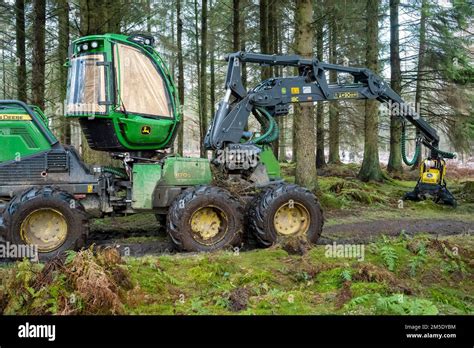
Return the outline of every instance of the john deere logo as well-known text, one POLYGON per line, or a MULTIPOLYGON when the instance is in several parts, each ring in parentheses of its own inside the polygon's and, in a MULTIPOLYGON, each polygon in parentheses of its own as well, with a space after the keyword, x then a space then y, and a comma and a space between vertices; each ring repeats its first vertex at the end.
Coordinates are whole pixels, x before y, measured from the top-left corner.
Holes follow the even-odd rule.
POLYGON ((147 135, 151 133, 151 127, 149 126, 143 126, 141 129, 141 134, 147 135))

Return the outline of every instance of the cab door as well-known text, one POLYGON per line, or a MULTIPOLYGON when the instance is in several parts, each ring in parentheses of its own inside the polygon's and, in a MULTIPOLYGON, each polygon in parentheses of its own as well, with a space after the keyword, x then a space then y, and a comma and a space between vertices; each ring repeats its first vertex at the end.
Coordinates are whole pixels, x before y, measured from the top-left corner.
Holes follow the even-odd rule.
POLYGON ((122 135, 129 143, 138 145, 147 144, 161 144, 169 138, 175 123, 173 111, 173 107, 167 85, 158 67, 149 56, 137 48, 121 43, 116 43, 114 49, 114 59, 117 87, 117 98, 119 110, 124 115, 119 120, 122 135))

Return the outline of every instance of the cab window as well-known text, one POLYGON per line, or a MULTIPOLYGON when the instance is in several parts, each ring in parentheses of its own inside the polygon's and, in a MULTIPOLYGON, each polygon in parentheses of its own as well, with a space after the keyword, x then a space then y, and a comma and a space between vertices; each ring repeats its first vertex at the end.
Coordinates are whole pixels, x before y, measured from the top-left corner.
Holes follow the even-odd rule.
POLYGON ((124 44, 115 44, 115 57, 114 62, 117 75, 118 93, 120 108, 122 112, 161 117, 173 117, 165 81, 151 59, 135 48, 124 44))
POLYGON ((66 113, 70 114, 91 113, 103 113, 107 111, 105 105, 101 103, 106 97, 106 78, 104 65, 99 65, 104 62, 104 58, 103 54, 86 54, 71 59, 70 63, 68 79, 68 94, 66 100, 66 113))

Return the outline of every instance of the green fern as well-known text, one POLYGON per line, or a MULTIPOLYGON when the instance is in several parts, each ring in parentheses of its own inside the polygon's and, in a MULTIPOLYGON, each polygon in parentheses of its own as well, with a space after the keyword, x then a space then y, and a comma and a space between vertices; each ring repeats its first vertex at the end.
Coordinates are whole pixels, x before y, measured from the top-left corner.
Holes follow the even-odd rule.
POLYGON ((381 296, 378 293, 376 294, 367 294, 357 297, 354 298, 349 301, 347 305, 349 308, 353 308, 359 305, 367 304, 369 301, 375 297, 381 296))
POLYGON ((354 298, 346 304, 347 308, 352 309, 363 307, 370 311, 372 314, 383 315, 389 314, 390 315, 436 315, 439 313, 438 309, 431 301, 424 299, 411 298, 401 294, 395 294, 388 296, 383 296, 378 293, 373 294, 368 294, 354 298))
POLYGON ((415 277, 418 269, 421 263, 420 259, 416 256, 410 260, 408 265, 409 269, 409 273, 411 277, 415 277))
POLYGON ((455 272, 459 272, 462 275, 468 274, 469 272, 467 269, 466 265, 463 261, 459 260, 459 261, 451 259, 452 260, 442 261, 441 268, 444 272, 450 274, 455 272))
MULTIPOLYGON (((379 296, 376 303, 376 310, 380 313, 386 313, 391 311, 399 312, 397 311, 402 311, 401 304, 403 304, 404 300, 404 295, 402 294, 396 294, 386 297, 379 296)), ((401 314, 403 313, 399 313, 397 314, 401 314)))
POLYGON ((156 270, 158 275, 160 276, 161 280, 172 285, 176 285, 177 286, 182 285, 180 281, 176 278, 172 276, 166 272, 158 268, 156 270))
POLYGON ((341 273, 340 277, 341 275, 342 282, 347 282, 352 281, 352 274, 351 270, 347 269, 344 269, 341 273))
POLYGON ((426 247, 423 243, 418 246, 416 254, 409 262, 408 267, 409 265, 409 272, 412 277, 416 277, 416 273, 420 266, 424 264, 426 261, 426 247))
POLYGON ((380 248, 380 254, 385 264, 390 271, 394 271, 395 268, 398 260, 398 256, 395 249, 389 245, 385 245, 380 248))
POLYGON ((400 232, 399 236, 398 237, 398 241, 400 242, 404 242, 410 239, 411 238, 403 228, 400 232))
POLYGON ((75 251, 71 250, 66 250, 68 251, 65 251, 66 256, 65 263, 66 265, 71 263, 74 259, 75 258, 77 253, 75 251))
POLYGON ((409 298, 406 297, 402 294, 396 294, 386 297, 378 297, 376 304, 376 314, 384 314, 407 315, 438 315, 438 309, 431 301, 423 299, 409 298))

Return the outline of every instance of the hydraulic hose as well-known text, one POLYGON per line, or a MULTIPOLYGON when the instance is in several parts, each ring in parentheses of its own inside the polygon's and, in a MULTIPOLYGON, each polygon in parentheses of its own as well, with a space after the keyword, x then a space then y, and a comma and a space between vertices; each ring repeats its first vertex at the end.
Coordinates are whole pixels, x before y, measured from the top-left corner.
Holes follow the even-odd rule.
MULTIPOLYGON (((401 144, 401 150, 402 158, 405 164, 409 166, 413 166, 416 162, 417 157, 418 157, 421 150, 421 143, 417 140, 415 151, 415 153, 412 159, 413 160, 408 160, 406 153, 406 133, 405 126, 402 127, 401 144)), ((451 159, 456 158, 456 154, 438 149, 431 145, 432 144, 425 143, 426 146, 431 150, 435 152, 444 158, 451 159)))
POLYGON ((126 173, 122 168, 118 168, 114 167, 113 167, 106 166, 102 167, 103 172, 105 172, 113 174, 123 179, 128 179, 128 175, 126 173))
POLYGON ((275 120, 268 112, 268 111, 263 108, 256 108, 256 117, 258 121, 263 127, 267 127, 266 132, 261 136, 251 141, 255 144, 267 144, 271 143, 277 139, 279 135, 279 128, 275 120), (266 120, 268 123, 268 127, 265 123, 266 120))
POLYGON ((434 151, 440 155, 440 156, 444 158, 451 159, 456 158, 456 153, 453 153, 445 151, 438 149, 431 145, 427 144, 426 146, 430 149, 434 151))
POLYGON ((406 165, 411 166, 415 165, 421 150, 421 146, 420 142, 416 142, 415 152, 413 158, 410 160, 408 160, 406 152, 406 132, 404 124, 402 127, 401 140, 401 152, 403 161, 406 165))

